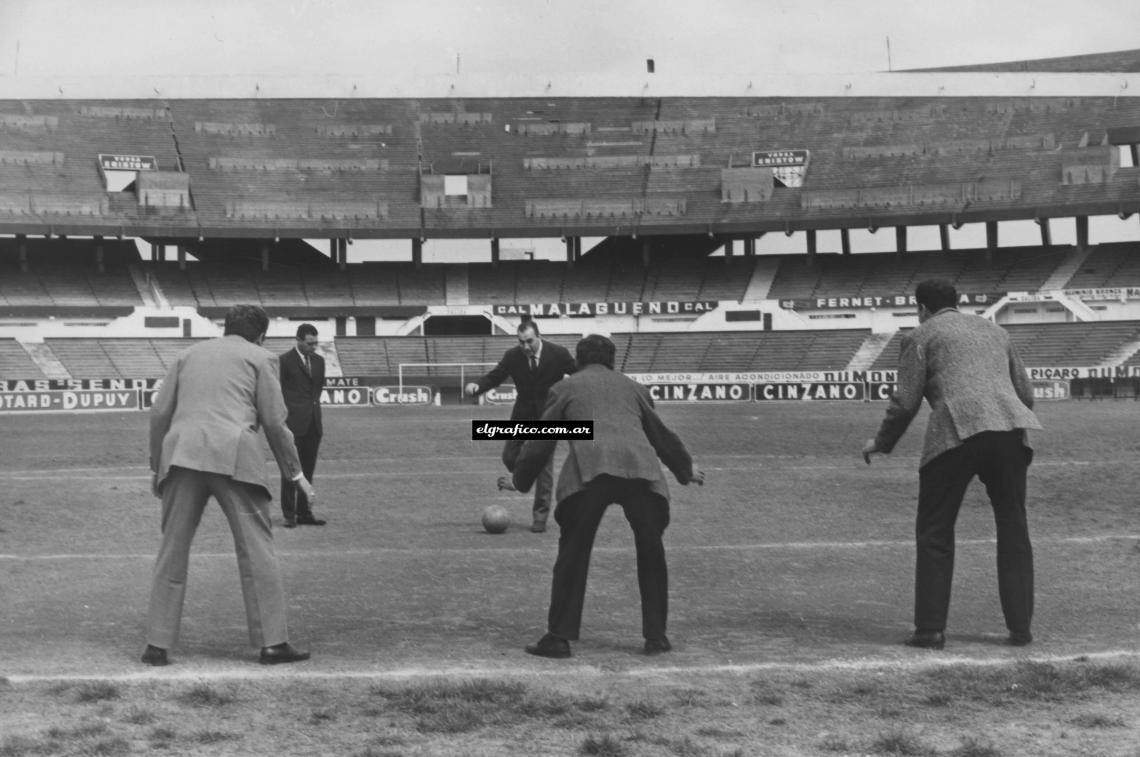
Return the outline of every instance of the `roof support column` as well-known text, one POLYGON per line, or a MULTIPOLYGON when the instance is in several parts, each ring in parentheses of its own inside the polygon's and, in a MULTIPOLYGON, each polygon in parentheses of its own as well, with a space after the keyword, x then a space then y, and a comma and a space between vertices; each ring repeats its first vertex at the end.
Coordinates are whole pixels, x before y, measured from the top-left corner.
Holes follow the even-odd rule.
POLYGON ((1087 216, 1077 216, 1075 220, 1076 222, 1076 241, 1078 249, 1083 251, 1088 249, 1089 245, 1089 220, 1087 216))
POLYGON ((651 245, 649 240, 643 238, 641 245, 641 259, 643 268, 649 268, 651 261, 651 245))
POLYGON ((422 268, 423 260, 423 248, 424 240, 420 238, 412 238, 412 259, 416 269, 422 268))
POLYGON ((755 256, 755 245, 756 239, 750 236, 743 240, 744 256, 748 258, 755 256))
POLYGON ((724 255, 726 260, 732 258, 735 253, 735 240, 731 238, 727 238, 724 243, 724 255))
MULTIPOLYGON (((187 264, 186 258, 187 256, 186 248, 179 244, 176 248, 178 267, 180 271, 185 271, 187 264)), ((165 257, 165 253, 163 253, 163 257, 165 257)))
POLYGON ((500 241, 498 237, 490 239, 490 245, 492 269, 497 269, 500 261, 500 241))
POLYGON ((998 221, 985 221, 986 237, 986 244, 985 259, 987 264, 992 263, 993 254, 998 247, 999 242, 998 225, 998 221))
POLYGON ((1041 218, 1036 220, 1040 227, 1041 242, 1042 246, 1047 248, 1052 246, 1051 235, 1050 220, 1047 218, 1041 218))
POLYGON ((814 229, 810 229, 805 232, 806 236, 806 241, 808 261, 809 264, 814 263, 818 248, 817 239, 817 233, 814 229))
POLYGON ((844 255, 850 255, 851 251, 850 230, 847 228, 840 229, 841 247, 841 253, 844 255))
POLYGON ((951 249, 948 224, 939 224, 939 230, 940 242, 942 251, 948 251, 951 249))
POLYGON ((28 273, 27 241, 26 234, 17 234, 16 238, 19 264, 21 273, 28 273))
POLYGON ((896 254, 900 256, 907 252, 907 234, 908 230, 905 225, 895 226, 896 246, 896 254))
POLYGON ((341 238, 337 240, 339 256, 338 263, 339 270, 343 272, 347 270, 347 238, 341 238))
POLYGON ((103 242, 103 237, 100 235, 95 235, 94 238, 95 246, 94 251, 95 267, 97 272, 101 274, 105 272, 105 258, 103 242))
POLYGON ((266 241, 262 243, 260 251, 261 263, 261 268, 262 272, 268 272, 270 265, 270 251, 269 242, 266 241))

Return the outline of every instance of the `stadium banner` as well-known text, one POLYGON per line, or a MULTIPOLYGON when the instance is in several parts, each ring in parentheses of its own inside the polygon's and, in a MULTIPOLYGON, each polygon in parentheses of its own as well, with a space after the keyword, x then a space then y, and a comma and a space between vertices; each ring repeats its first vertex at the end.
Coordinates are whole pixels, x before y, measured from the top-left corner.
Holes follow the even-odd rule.
POLYGON ((1034 399, 1039 400, 1048 401, 1067 400, 1071 398, 1071 390, 1069 381, 1032 381, 1034 399))
POLYGON ((0 380, 0 392, 16 392, 66 390, 102 390, 113 391, 147 389, 157 388, 161 383, 161 379, 153 378, 146 379, 102 378, 94 379, 41 379, 19 380, 0 380))
POLYGON ((714 311, 719 307, 719 301, 641 301, 505 304, 496 304, 492 306, 494 315, 510 317, 528 316, 538 318, 616 316, 665 315, 698 315, 714 311))
POLYGON ((494 388, 490 389, 482 395, 486 403, 493 405, 505 405, 509 404, 513 405, 517 397, 517 392, 514 384, 507 384, 494 388))
POLYGON ((867 383, 860 381, 850 382, 814 382, 782 383, 762 383, 754 385, 755 397, 757 402, 770 401, 861 401, 866 399, 867 383))
MULTIPOLYGON (((875 308, 913 308, 917 306, 914 294, 908 295, 867 295, 785 299, 778 300, 780 308, 790 310, 854 309, 875 308)), ((959 293, 958 306, 982 306, 994 304, 1007 294, 1004 292, 989 292, 985 293, 959 293)))
POLYGON ((141 391, 137 389, 129 390, 68 390, 48 389, 50 390, 32 391, 0 392, 0 413, 37 412, 68 412, 134 410, 140 409, 141 391))
POLYGON ((868 382, 866 386, 867 388, 866 399, 870 401, 889 401, 897 385, 893 382, 889 383, 877 382, 868 382))
POLYGON ((373 386, 371 393, 373 406, 414 405, 432 405, 434 396, 432 389, 427 386, 416 386, 404 385, 402 389, 398 386, 373 386))
POLYGON ((1131 300, 1140 299, 1140 287, 1119 287, 1117 288, 1102 288, 1068 289, 1062 290, 1064 295, 1086 301, 1117 301, 1124 302, 1131 300))
POLYGON ((642 385, 647 387, 654 401, 671 402, 747 402, 752 400, 751 385, 746 383, 653 383, 642 385))
POLYGON ((1055 367, 1030 367, 1026 369, 1031 381, 1067 381, 1077 379, 1100 378, 1115 378, 1118 374, 1117 370, 1110 366, 1094 366, 1090 367, 1074 366, 1059 366, 1055 367))
POLYGON ((877 382, 894 383, 897 379, 897 370, 828 370, 826 371, 781 371, 717 372, 672 372, 650 373, 627 373, 628 377, 642 384, 733 383, 790 383, 813 382, 877 382))

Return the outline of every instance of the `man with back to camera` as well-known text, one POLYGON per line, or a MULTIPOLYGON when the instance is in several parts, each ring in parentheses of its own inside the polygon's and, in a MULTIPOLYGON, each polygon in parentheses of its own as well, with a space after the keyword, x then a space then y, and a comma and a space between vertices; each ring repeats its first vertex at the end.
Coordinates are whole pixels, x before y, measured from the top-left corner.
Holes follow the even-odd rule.
POLYGON ((295 483, 312 503, 317 494, 304 476, 286 421, 277 356, 261 347, 269 321, 261 307, 235 304, 226 314, 224 336, 194 345, 178 355, 155 397, 150 416, 150 457, 154 493, 162 499, 161 543, 155 566, 147 622, 147 646, 141 661, 150 665, 167 665, 168 651, 177 640, 185 595, 191 542, 209 498, 214 496, 230 524, 235 546, 251 642, 260 648, 261 664, 289 663, 309 659, 309 653, 296 650, 288 641, 284 587, 273 544, 269 509, 270 489, 264 473, 265 459, 258 433, 262 427, 282 475, 295 483))
MULTIPOLYGON (((517 329, 519 344, 506 351, 498 364, 489 372, 476 382, 468 383, 465 389, 468 396, 477 396, 503 383, 509 376, 516 386, 516 398, 510 420, 534 420, 540 418, 551 386, 576 370, 573 358, 565 348, 541 338, 538 325, 532 320, 521 322, 517 329)), ((534 495, 532 532, 541 533, 545 531, 550 510, 553 487, 553 456, 539 473, 534 495)), ((521 440, 509 439, 504 444, 502 460, 510 471, 522 445, 521 440)))
MULTIPOLYGON (((280 377, 283 395, 288 414, 286 424, 292 433, 304 476, 308 481, 313 482, 316 461, 323 432, 321 397, 325 379, 325 359, 317 353, 318 331, 312 324, 302 323, 296 331, 296 346, 280 356, 280 377)), ((282 476, 281 483, 281 504, 285 528, 293 528, 297 525, 324 526, 327 520, 316 518, 309 501, 293 482, 282 476)))
POLYGON ((916 289, 919 326, 903 337, 900 350, 897 387, 877 435, 863 444, 863 458, 870 465, 872 454, 891 452, 926 398, 931 408, 919 471, 920 480, 916 526, 915 631, 907 645, 940 650, 944 647, 954 563, 954 528, 966 488, 975 475, 985 484, 996 522, 999 596, 1008 631, 1007 643, 1018 647, 1030 644, 1034 596, 1033 559, 1025 507, 1027 470, 1033 456, 1025 430, 1042 428, 1032 410, 1034 397, 1025 368, 1005 329, 984 318, 957 311, 957 291, 949 281, 937 279, 920 282, 916 289))
MULTIPOLYGON (((560 528, 559 548, 553 571, 547 633, 536 643, 525 647, 528 654, 556 658, 571 657, 570 642, 579 638, 590 557, 596 532, 606 509, 613 503, 621 505, 634 534, 645 654, 660 654, 672 650, 666 634, 668 595, 667 565, 662 537, 670 519, 668 487, 658 459, 666 465, 682 485, 704 483, 704 473, 693 468, 692 459, 679 437, 658 418, 648 389, 613 369, 616 349, 610 338, 589 334, 575 347, 579 372, 552 386, 542 421, 594 421, 593 439, 569 440, 570 449, 559 476, 555 518, 560 528)), ((534 440, 523 443, 510 480, 503 476, 499 488, 527 491, 552 457, 556 441, 534 440)))

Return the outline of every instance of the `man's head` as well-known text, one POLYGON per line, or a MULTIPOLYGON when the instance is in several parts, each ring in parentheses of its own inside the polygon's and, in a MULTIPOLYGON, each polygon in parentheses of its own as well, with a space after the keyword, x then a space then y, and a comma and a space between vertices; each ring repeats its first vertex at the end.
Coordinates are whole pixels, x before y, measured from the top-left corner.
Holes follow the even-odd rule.
POLYGON ((581 369, 590 364, 600 364, 612 369, 614 368, 616 350, 614 343, 608 338, 594 333, 581 338, 576 347, 576 362, 581 369))
POLYGON ((307 323, 303 323, 297 328, 296 336, 297 348, 302 355, 312 355, 316 350, 318 342, 318 331, 314 325, 307 323))
POLYGON ((260 306, 240 304, 232 306, 227 313, 224 325, 224 335, 238 335, 252 343, 261 345, 268 329, 269 319, 265 311, 260 306))
POLYGON ((541 344, 541 337, 538 325, 532 320, 521 322, 517 329, 520 346, 529 354, 536 354, 541 344))
POLYGON ((920 323, 944 308, 951 308, 956 307, 958 300, 957 291, 952 283, 944 279, 930 279, 920 282, 916 287, 915 294, 918 307, 918 314, 920 323))

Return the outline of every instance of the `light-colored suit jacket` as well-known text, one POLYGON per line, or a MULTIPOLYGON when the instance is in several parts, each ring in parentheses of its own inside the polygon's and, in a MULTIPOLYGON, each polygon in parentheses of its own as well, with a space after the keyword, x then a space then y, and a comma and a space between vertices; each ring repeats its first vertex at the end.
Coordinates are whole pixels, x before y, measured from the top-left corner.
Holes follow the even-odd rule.
MULTIPOLYGON (((592 420, 594 424, 593 440, 569 440, 569 452, 560 473, 557 485, 556 500, 560 502, 583 489, 592 480, 602 474, 648 481, 651 490, 668 499, 668 487, 658 459, 670 469, 681 484, 688 484, 693 474, 691 456, 677 435, 666 426, 655 411, 648 389, 619 372, 598 364, 591 364, 559 382, 551 388, 541 419, 551 421, 567 421, 568 426, 579 420, 592 420)), ((533 440, 525 442, 513 469, 513 482, 520 491, 528 491, 556 446, 556 442, 533 440)))
POLYGON ((1023 364, 1005 329, 984 318, 948 308, 936 312, 901 340, 897 387, 875 441, 880 450, 890 453, 926 398, 931 408, 920 467, 972 436, 983 432, 1040 429, 1040 424, 1031 409, 1034 403, 1032 388, 1023 364))
POLYGON ((150 460, 159 488, 172 466, 231 476, 234 480, 260 486, 270 493, 259 429, 264 428, 269 445, 283 476, 292 479, 302 471, 291 433, 286 425, 286 411, 279 378, 279 364, 276 355, 236 335, 230 335, 196 344, 181 353, 169 370, 155 398, 150 417, 150 460))

